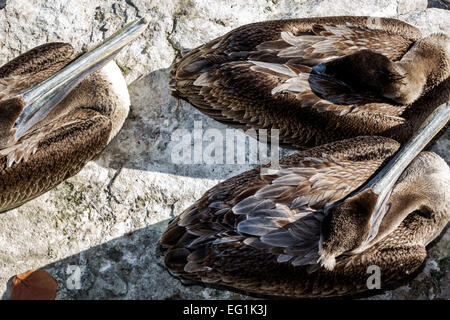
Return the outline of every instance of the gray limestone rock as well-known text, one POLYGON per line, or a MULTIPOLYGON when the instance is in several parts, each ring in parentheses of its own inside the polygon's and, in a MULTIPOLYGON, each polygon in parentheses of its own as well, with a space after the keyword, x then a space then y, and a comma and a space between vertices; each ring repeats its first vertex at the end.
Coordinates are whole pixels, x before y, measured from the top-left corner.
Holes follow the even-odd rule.
MULTIPOLYGON (((439 6, 437 1, 400 1, 381 0, 373 1, 351 0, 258 0, 249 2, 209 0, 126 1, 56 0, 0 1, 0 64, 37 45, 51 41, 71 42, 78 51, 88 49, 138 17, 147 16, 151 22, 144 34, 124 49, 116 59, 128 83, 132 104, 130 114, 122 130, 97 160, 88 164, 81 172, 40 197, 0 216, 0 292, 7 300, 11 279, 14 275, 30 269, 43 268, 59 282, 58 299, 227 299, 250 298, 239 293, 200 285, 185 286, 166 271, 157 248, 157 243, 169 220, 180 213, 216 183, 253 167, 250 163, 220 165, 178 164, 171 162, 172 134, 177 129, 193 130, 195 122, 201 123, 203 129, 214 128, 225 134, 226 127, 206 117, 188 104, 171 97, 167 88, 169 67, 178 50, 195 47, 246 23, 271 19, 339 15, 373 15, 399 18, 420 28, 425 33, 450 31, 450 12, 439 6)), ((449 299, 449 230, 431 246, 424 270, 415 278, 403 286, 373 297, 377 299, 449 299)), ((447 133, 432 148, 450 162, 449 137, 447 133)), ((282 155, 291 152, 283 149, 282 155)))

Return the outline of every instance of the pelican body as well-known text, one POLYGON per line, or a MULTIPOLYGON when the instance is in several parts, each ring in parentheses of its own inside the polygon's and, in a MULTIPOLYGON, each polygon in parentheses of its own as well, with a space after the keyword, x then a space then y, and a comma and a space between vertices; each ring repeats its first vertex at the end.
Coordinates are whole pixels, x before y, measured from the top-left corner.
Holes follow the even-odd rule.
POLYGON ((146 25, 147 21, 138 21, 127 26, 93 50, 78 57, 70 44, 60 43, 50 43, 34 48, 9 62, 0 68, 0 212, 14 208, 40 195, 81 170, 87 162, 95 158, 119 131, 128 115, 130 100, 126 83, 118 67, 112 60, 122 47, 142 32, 146 25))
POLYGON ((406 142, 436 106, 450 100, 450 38, 444 34, 433 34, 424 38, 417 28, 396 19, 344 16, 271 21, 255 23, 243 26, 179 56, 172 65, 170 87, 174 96, 184 99, 202 112, 218 121, 239 128, 279 129, 280 144, 299 149, 358 136, 375 135, 392 138, 402 143, 406 142))
POLYGON ((279 129, 280 143, 303 151, 280 160, 280 169, 260 167, 227 180, 206 192, 204 196, 171 222, 161 239, 161 246, 166 249, 165 262, 170 271, 181 278, 228 286, 261 294, 301 297, 326 297, 358 293, 368 289, 368 273, 374 265, 381 271, 382 288, 416 271, 426 257, 426 246, 439 235, 450 219, 449 166, 435 153, 420 152, 449 120, 450 77, 450 39, 445 34, 434 34, 423 38, 416 28, 395 19, 359 17, 327 17, 255 23, 241 27, 178 57, 172 66, 170 88, 175 96, 185 99, 201 111, 219 121, 240 128, 279 129))
MULTIPOLYGON (((421 152, 402 174, 394 186, 389 198, 390 210, 384 221, 384 226, 389 225, 400 215, 404 217, 392 231, 361 252, 348 252, 338 257, 331 271, 319 264, 322 232, 325 219, 325 207, 344 198, 364 184, 370 177, 375 175, 401 145, 392 139, 381 137, 358 137, 308 149, 280 160, 280 170, 263 170, 259 167, 231 178, 210 189, 196 202, 171 222, 161 238, 161 246, 166 249, 165 262, 170 272, 182 278, 235 288, 259 294, 299 297, 327 297, 354 294, 368 290, 367 281, 373 271, 370 266, 380 267, 381 289, 409 275, 419 268, 426 257, 426 246, 439 235, 450 219, 450 173, 448 165, 436 154, 429 152, 421 152)), ((344 241, 353 239, 345 233, 365 234, 365 225, 344 218, 340 226, 346 225, 346 229, 337 230, 335 236, 344 241)), ((366 204, 362 201, 360 211, 364 213, 366 204)))

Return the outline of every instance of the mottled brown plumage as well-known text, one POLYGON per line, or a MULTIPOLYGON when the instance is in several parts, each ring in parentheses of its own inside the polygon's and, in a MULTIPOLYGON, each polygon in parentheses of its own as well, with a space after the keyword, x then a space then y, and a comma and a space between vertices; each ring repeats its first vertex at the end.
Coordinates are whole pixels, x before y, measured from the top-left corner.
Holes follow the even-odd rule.
MULTIPOLYGON (((166 249, 165 262, 170 271, 181 278, 228 286, 251 292, 263 294, 300 297, 325 297, 357 293, 367 290, 368 266, 377 265, 381 271, 381 288, 414 272, 426 258, 426 246, 442 231, 450 218, 450 172, 446 162, 434 153, 422 152, 405 170, 393 188, 389 201, 390 210, 384 219, 380 231, 383 235, 377 242, 362 252, 348 252, 339 256, 333 270, 329 271, 318 264, 320 245, 321 230, 325 207, 343 198, 361 186, 385 164, 387 159, 397 151, 400 143, 384 137, 359 137, 328 144, 303 151, 280 160, 280 169, 258 167, 222 182, 205 193, 200 199, 171 222, 161 238, 161 246, 166 249), (386 225, 395 226, 393 230, 383 234, 386 225)), ((337 238, 345 240, 345 232, 364 233, 365 225, 348 224, 345 230, 333 230, 338 233, 337 238)))
POLYGON ((406 141, 436 106, 450 99, 450 40, 445 34, 435 34, 422 38, 420 30, 396 19, 360 17, 327 17, 261 22, 242 26, 208 43, 179 56, 172 66, 170 86, 175 96, 185 99, 205 114, 221 122, 240 128, 280 129, 280 143, 297 148, 302 148, 362 135, 377 135, 393 138, 402 143, 406 141))
POLYGON ((280 161, 281 168, 264 170, 258 168, 233 177, 211 189, 193 205, 172 221, 162 237, 161 244, 166 249, 165 262, 171 272, 182 278, 229 286, 257 293, 303 297, 323 297, 350 294, 367 290, 368 267, 374 265, 381 269, 382 287, 415 271, 426 257, 425 246, 439 234, 450 219, 449 204, 449 168, 443 160, 433 153, 421 153, 389 188, 386 196, 368 189, 335 207, 341 201, 365 185, 397 150, 400 144, 407 141, 436 106, 450 99, 450 40, 446 35, 436 34, 423 38, 416 28, 395 19, 359 17, 330 17, 262 22, 244 26, 178 57, 172 66, 170 87, 175 95, 188 101, 201 111, 219 121, 240 128, 280 129, 280 142, 297 149, 342 140, 303 151, 280 161))
POLYGON ((129 100, 125 82, 117 66, 111 61, 99 71, 87 77, 56 106, 52 110, 48 115, 28 130, 23 137, 16 141, 14 124, 25 106, 20 97, 10 98, 26 89, 46 79, 75 59, 73 48, 69 44, 59 43, 49 43, 31 50, 6 64, 0 68, 0 212, 16 207, 40 195, 81 170, 85 164, 99 154, 119 130, 128 114, 129 100))

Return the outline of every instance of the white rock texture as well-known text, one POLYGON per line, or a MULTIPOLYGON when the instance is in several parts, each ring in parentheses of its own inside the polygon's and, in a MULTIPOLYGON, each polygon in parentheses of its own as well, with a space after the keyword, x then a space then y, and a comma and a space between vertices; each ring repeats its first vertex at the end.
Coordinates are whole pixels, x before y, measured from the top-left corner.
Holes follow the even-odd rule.
MULTIPOLYGON (((0 295, 8 300, 11 277, 30 269, 43 268, 58 280, 59 290, 56 299, 218 299, 253 298, 239 293, 199 285, 185 286, 167 272, 157 249, 157 243, 170 218, 179 214, 216 183, 248 169, 254 165, 179 165, 171 162, 171 132, 181 128, 192 130, 195 120, 202 121, 203 128, 216 128, 224 132, 226 127, 204 116, 188 104, 172 98, 167 88, 169 67, 177 51, 195 47, 246 23, 272 19, 340 15, 366 15, 395 17, 417 26, 426 34, 434 32, 450 33, 450 12, 445 1, 373 0, 258 0, 254 1, 184 0, 151 1, 137 0, 118 1, 66 0, 0 0, 0 64, 35 46, 51 41, 70 42, 78 50, 90 48, 121 27, 139 17, 147 16, 151 22, 145 33, 122 51, 116 60, 125 76, 131 96, 131 112, 122 130, 97 160, 90 163, 77 175, 47 193, 15 210, 0 215, 0 295)), ((403 286, 372 297, 370 299, 449 299, 450 232, 446 231, 430 248, 426 265, 422 272, 403 286)), ((450 162, 448 132, 432 148, 450 162)))

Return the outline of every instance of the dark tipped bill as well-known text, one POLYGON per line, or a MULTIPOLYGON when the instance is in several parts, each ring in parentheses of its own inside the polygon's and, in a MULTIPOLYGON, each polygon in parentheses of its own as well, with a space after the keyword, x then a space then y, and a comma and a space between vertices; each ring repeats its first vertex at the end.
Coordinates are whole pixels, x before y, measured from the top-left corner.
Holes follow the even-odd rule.
POLYGON ((450 104, 448 102, 435 109, 431 115, 427 118, 418 130, 407 143, 403 145, 391 159, 372 180, 371 180, 356 194, 359 194, 370 189, 378 196, 375 206, 370 217, 369 226, 369 233, 366 240, 364 241, 363 246, 367 245, 370 241, 374 239, 378 233, 381 222, 388 211, 387 203, 393 188, 398 179, 402 173, 412 161, 433 138, 446 124, 450 117, 450 104))
POLYGON ((17 140, 21 138, 27 131, 37 123, 46 117, 56 105, 62 101, 79 83, 89 75, 98 70, 117 55, 123 47, 138 37, 146 28, 148 24, 145 17, 129 24, 117 32, 93 49, 73 61, 68 65, 46 80, 22 92, 17 96, 23 100, 25 107, 15 123, 14 127, 16 131, 15 135, 17 140))

